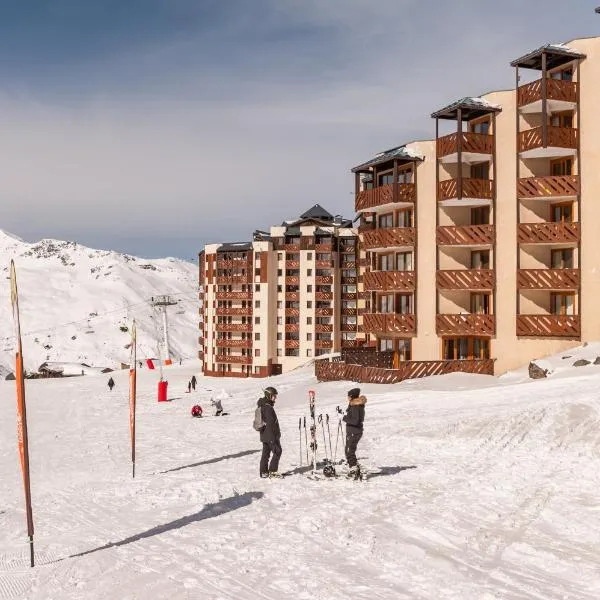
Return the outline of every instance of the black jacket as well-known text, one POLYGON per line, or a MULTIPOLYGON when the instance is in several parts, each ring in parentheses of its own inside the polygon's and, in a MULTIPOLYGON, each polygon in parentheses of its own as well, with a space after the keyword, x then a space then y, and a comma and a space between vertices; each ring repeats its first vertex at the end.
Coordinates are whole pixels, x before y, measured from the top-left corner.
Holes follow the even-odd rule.
POLYGON ((367 401, 366 396, 360 396, 357 398, 350 400, 346 413, 343 418, 343 421, 346 422, 346 431, 349 433, 362 433, 365 414, 365 405, 367 401))
POLYGON ((260 441, 264 443, 274 442, 280 439, 281 435, 277 416, 274 409, 274 402, 263 397, 258 400, 257 406, 261 407, 262 419, 266 426, 260 431, 260 441))

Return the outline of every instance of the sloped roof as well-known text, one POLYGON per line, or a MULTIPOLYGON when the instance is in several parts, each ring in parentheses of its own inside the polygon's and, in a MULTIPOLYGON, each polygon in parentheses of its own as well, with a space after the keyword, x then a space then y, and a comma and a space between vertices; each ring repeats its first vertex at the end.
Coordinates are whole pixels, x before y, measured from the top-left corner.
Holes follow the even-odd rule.
POLYGON ((479 97, 465 97, 431 114, 431 118, 437 118, 455 120, 458 116, 458 110, 461 109, 463 120, 470 120, 494 112, 501 112, 501 107, 491 103, 479 97))
POLYGON ((563 44, 547 44, 511 62, 511 66, 515 67, 519 67, 542 70, 542 55, 546 53, 547 69, 553 69, 576 59, 582 59, 587 57, 578 51, 563 44))
POLYGON ((252 249, 252 242, 235 242, 233 243, 221 243, 217 249, 217 252, 247 251, 252 249))
POLYGON ((333 220, 334 216, 332 215, 319 204, 316 204, 303 214, 300 215, 300 219, 308 219, 312 218, 314 219, 329 220, 333 220))
POLYGON ((351 169, 351 172, 355 173, 359 171, 365 170, 372 166, 392 160, 401 160, 410 161, 423 160, 423 156, 411 149, 410 149, 403 145, 381 152, 368 161, 358 166, 351 169))

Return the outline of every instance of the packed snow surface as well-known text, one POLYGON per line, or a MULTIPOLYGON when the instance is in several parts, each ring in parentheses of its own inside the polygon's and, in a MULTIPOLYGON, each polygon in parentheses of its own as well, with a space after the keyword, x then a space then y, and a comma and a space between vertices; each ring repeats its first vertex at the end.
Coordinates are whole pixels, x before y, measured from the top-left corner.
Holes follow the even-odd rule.
MULTIPOLYGON (((600 439, 600 366, 571 367, 576 358, 594 359, 600 352, 598 344, 549 359, 557 368, 548 379, 528 380, 526 368, 501 378, 456 374, 386 386, 362 385, 367 397, 365 431, 358 453, 361 464, 373 471, 368 481, 310 480, 299 466, 299 418, 307 414, 307 390, 316 389, 317 413, 329 414, 334 448, 337 424, 335 406, 343 405, 350 382, 317 384, 309 367, 267 380, 198 378, 199 388, 188 395, 187 380, 200 369, 196 360, 166 369, 171 402, 156 402, 157 374, 144 368, 139 372, 137 469, 135 480, 131 475, 126 372, 113 374, 117 387, 109 393, 106 376, 27 381, 36 567, 29 569, 22 486, 16 442, 14 382, 0 381, 0 482, 0 599, 168 599, 307 600, 386 599, 395 600, 600 599, 599 539, 600 439), (259 443, 251 424, 257 397, 266 384, 279 389, 277 404, 284 451, 281 468, 295 473, 279 481, 258 478, 259 443), (229 416, 193 419, 190 406, 199 402, 210 416, 210 395, 221 397, 229 416)), ((319 454, 324 444, 318 429, 319 454)))

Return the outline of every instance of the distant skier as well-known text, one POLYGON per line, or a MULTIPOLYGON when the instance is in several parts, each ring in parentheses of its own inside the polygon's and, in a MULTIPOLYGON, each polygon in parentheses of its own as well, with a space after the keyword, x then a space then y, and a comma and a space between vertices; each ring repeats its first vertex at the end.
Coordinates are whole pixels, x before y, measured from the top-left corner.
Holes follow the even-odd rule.
POLYGON ((139 361, 139 368, 142 368, 142 361, 139 361))
POLYGON ((111 392, 115 385, 115 383, 112 377, 110 377, 108 381, 108 386, 111 392))
POLYGON ((193 375, 191 379, 191 385, 193 390, 195 391, 196 387, 197 380, 195 375, 193 375))
POLYGON ((262 426, 260 429, 260 440, 263 446, 260 464, 260 477, 264 478, 269 477, 279 477, 278 467, 282 451, 280 440, 281 434, 277 416, 274 409, 274 404, 277 397, 277 390, 272 387, 267 387, 264 391, 264 396, 258 400, 257 405, 260 409, 260 413, 262 421, 262 426))
POLYGON ((348 473, 348 477, 360 479, 360 468, 358 464, 356 455, 357 447, 363 433, 363 425, 365 414, 365 405, 367 401, 366 396, 360 396, 360 388, 353 388, 348 393, 348 406, 345 414, 343 420, 346 424, 346 442, 345 451, 346 459, 350 468, 348 473))
POLYGON ((216 412, 215 416, 221 416, 223 413, 223 409, 222 402, 221 400, 217 398, 216 401, 212 396, 211 398, 211 405, 215 407, 216 408, 216 412))
POLYGON ((187 393, 191 393, 192 384, 191 381, 188 381, 188 386, 187 393))

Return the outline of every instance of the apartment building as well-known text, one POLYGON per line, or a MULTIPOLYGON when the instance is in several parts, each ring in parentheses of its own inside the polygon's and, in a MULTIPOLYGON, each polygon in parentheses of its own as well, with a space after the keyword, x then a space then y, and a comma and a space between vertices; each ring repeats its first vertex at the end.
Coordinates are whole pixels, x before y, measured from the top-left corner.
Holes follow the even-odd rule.
POLYGON ((252 242, 215 244, 207 245, 199 255, 200 311, 200 354, 204 374, 213 376, 262 377, 281 373, 305 364, 315 357, 355 346, 357 333, 357 236, 351 220, 332 215, 317 204, 297 218, 272 227, 269 232, 255 231, 252 242))
POLYGON ((600 87, 600 37, 540 47, 511 62, 516 71, 516 89, 463 98, 433 112, 435 139, 408 143, 382 153, 353 169, 356 187, 355 208, 360 217, 360 234, 357 346, 393 358, 386 365, 389 369, 404 361, 433 361, 495 359, 496 374, 526 364, 529 360, 600 338, 600 317, 595 305, 600 294, 600 237, 595 231, 600 214, 596 200, 600 192, 600 121, 597 117, 597 100, 600 87))

